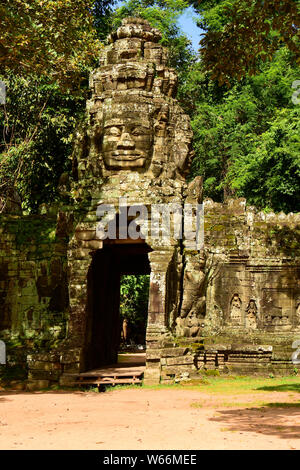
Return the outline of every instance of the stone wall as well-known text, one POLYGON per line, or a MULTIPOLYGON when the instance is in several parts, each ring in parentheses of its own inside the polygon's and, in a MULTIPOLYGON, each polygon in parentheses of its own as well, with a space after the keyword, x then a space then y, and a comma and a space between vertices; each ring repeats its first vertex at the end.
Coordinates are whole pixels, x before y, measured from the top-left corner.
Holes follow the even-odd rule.
POLYGON ((0 217, 0 297, 1 301, 0 328, 0 335, 7 345, 7 368, 11 368, 12 376, 14 368, 26 372, 27 366, 27 354, 42 350, 50 350, 60 343, 65 336, 66 329, 68 300, 66 250, 67 245, 65 235, 59 232, 59 226, 56 215, 41 215, 33 216, 9 215, 5 214, 0 217))
POLYGON ((300 301, 300 214, 279 214, 258 212, 254 207, 246 208, 246 200, 231 200, 226 204, 216 204, 209 200, 205 201, 205 246, 207 254, 207 303, 206 316, 211 319, 211 329, 216 322, 216 327, 229 328, 233 331, 244 327, 250 332, 262 331, 270 333, 296 331, 300 329, 299 305, 300 301))
POLYGON ((199 371, 214 369, 224 372, 251 374, 265 374, 273 373, 282 374, 293 373, 295 367, 291 360, 293 342, 300 337, 300 214, 279 214, 259 212, 255 207, 246 207, 246 199, 232 199, 223 204, 208 200, 204 200, 205 242, 206 265, 205 270, 205 286, 206 302, 205 317, 201 333, 203 344, 202 351, 194 355, 194 366, 199 371))

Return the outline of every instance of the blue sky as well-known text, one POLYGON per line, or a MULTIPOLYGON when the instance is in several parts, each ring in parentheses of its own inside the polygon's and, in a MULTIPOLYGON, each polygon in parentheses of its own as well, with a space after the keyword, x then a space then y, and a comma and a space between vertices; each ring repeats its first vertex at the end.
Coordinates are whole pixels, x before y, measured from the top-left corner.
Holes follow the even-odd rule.
MULTIPOLYGON (((194 48, 196 52, 199 48, 199 42, 201 38, 200 33, 201 35, 201 30, 196 25, 195 21, 193 20, 193 16, 195 16, 194 12, 192 8, 188 8, 184 14, 180 17, 179 22, 180 26, 185 33, 192 42, 193 48, 194 48)), ((119 1, 116 5, 116 7, 122 5, 123 1, 119 1)))
POLYGON ((196 24, 194 20, 193 19, 195 16, 194 10, 192 8, 188 8, 184 14, 180 17, 179 22, 180 26, 182 29, 191 40, 193 45, 193 48, 197 51, 199 48, 199 42, 201 38, 200 34, 201 34, 202 30, 196 26, 196 24))

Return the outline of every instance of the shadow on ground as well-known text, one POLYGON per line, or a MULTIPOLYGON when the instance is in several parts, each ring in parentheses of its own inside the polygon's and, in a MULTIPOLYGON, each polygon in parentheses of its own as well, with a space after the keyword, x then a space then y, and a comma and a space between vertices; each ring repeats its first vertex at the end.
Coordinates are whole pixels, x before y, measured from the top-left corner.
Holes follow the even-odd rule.
POLYGON ((8 401, 4 398, 4 397, 0 397, 0 402, 8 401))
POLYGON ((288 392, 296 392, 300 393, 300 380, 299 378, 299 383, 293 383, 280 385, 268 386, 259 387, 254 390, 269 391, 288 392))
POLYGON ((44 389, 36 391, 18 390, 13 389, 9 389, 1 390, 0 393, 0 401, 4 401, 7 400, 3 397, 6 396, 23 395, 28 396, 33 395, 52 394, 56 395, 57 394, 70 394, 74 395, 75 394, 85 396, 86 393, 93 393, 88 390, 77 389, 71 388, 73 389, 62 389, 54 390, 44 389))
POLYGON ((253 432, 258 434, 262 434, 270 436, 276 436, 283 439, 300 439, 300 426, 293 423, 300 423, 300 404, 284 403, 267 403, 264 407, 258 408, 227 410, 218 411, 219 416, 210 418, 211 421, 218 422, 227 427, 223 430, 235 432, 253 432))

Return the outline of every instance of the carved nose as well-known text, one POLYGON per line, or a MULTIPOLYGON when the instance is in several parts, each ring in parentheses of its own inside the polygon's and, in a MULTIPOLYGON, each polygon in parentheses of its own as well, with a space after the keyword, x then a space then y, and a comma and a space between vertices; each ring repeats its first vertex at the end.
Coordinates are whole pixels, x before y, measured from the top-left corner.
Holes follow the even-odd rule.
POLYGON ((130 149, 134 148, 135 146, 135 144, 131 137, 129 133, 123 133, 120 140, 117 145, 117 148, 130 149))

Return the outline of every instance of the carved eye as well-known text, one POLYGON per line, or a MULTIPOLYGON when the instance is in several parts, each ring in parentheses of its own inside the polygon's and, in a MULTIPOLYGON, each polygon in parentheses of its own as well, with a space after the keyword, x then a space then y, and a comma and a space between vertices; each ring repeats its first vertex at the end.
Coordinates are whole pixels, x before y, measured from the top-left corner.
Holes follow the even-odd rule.
POLYGON ((105 134, 106 133, 107 135, 116 136, 120 136, 121 134, 121 130, 119 128, 115 127, 109 127, 111 128, 106 128, 105 134))
POLYGON ((132 135, 133 135, 137 136, 142 135, 147 133, 147 130, 141 127, 136 127, 138 128, 134 128, 132 131, 132 135))

